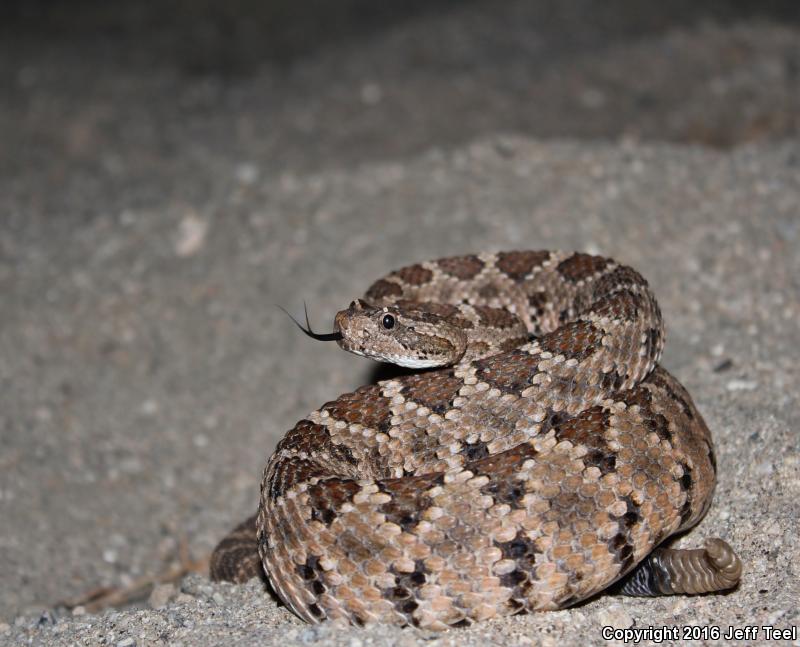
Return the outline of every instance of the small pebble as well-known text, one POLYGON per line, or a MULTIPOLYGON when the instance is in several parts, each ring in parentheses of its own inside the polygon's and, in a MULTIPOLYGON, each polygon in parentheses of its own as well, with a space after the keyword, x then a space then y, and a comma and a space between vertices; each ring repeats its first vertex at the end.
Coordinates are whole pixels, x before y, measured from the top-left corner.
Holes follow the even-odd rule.
POLYGON ((166 606, 175 596, 177 591, 175 586, 170 583, 156 585, 148 598, 148 605, 154 609, 166 606))
POLYGON ((244 185, 252 185, 258 178, 260 174, 259 167, 251 163, 241 163, 235 169, 235 177, 238 182, 244 185))
POLYGON ((634 625, 634 621, 621 604, 611 604, 606 608, 599 611, 597 615, 598 623, 602 626, 609 626, 615 629, 627 629, 634 625))
POLYGON ((684 612, 688 608, 689 604, 686 598, 679 598, 672 606, 672 612, 673 616, 678 616, 684 612))
POLYGON ((726 386, 728 391, 750 391, 755 389, 758 387, 758 383, 753 381, 735 379, 729 381, 726 386))
POLYGON ((41 614, 38 620, 38 624, 41 628, 41 626, 53 625, 56 623, 56 619, 52 612, 48 610, 44 610, 41 614))
POLYGON ((714 373, 719 373, 724 372, 732 368, 733 364, 732 360, 728 359, 724 359, 724 360, 717 364, 713 369, 714 373))
POLYGON ((774 470, 773 465, 770 461, 762 461, 756 465, 756 471, 759 475, 764 476, 768 476, 772 474, 774 470))
POLYGON ((179 257, 188 257, 194 255, 204 247, 205 242, 209 226, 208 222, 193 214, 188 214, 180 223, 174 247, 175 254, 179 257))

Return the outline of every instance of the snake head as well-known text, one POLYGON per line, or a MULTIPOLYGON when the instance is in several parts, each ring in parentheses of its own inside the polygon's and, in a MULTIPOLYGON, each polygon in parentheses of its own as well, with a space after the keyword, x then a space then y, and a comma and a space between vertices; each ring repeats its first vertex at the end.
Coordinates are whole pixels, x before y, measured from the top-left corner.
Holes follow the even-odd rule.
POLYGON ((458 362, 465 353, 468 338, 463 330, 437 315, 420 308, 405 308, 397 305, 374 306, 358 298, 347 309, 336 313, 333 332, 341 337, 336 341, 341 348, 355 354, 409 368, 426 368, 447 366, 458 362))

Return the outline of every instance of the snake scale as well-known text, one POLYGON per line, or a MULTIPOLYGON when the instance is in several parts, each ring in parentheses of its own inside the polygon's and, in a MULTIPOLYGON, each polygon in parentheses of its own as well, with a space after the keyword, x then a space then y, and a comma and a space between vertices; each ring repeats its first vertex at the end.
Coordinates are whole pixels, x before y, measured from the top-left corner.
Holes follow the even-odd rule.
POLYGON ((258 514, 237 527, 214 551, 210 565, 213 579, 244 581, 264 571, 281 600, 305 621, 382 622, 440 630, 503 615, 568 607, 622 580, 619 591, 633 595, 712 592, 737 585, 742 564, 727 542, 713 538, 696 551, 658 547, 667 537, 697 524, 710 506, 717 473, 711 434, 687 391, 658 363, 665 342, 661 313, 647 283, 637 271, 606 258, 581 253, 522 251, 467 255, 412 265, 386 275, 334 319, 334 333, 315 337, 334 340, 351 352, 425 370, 359 388, 323 405, 300 422, 280 441, 265 470, 258 514))

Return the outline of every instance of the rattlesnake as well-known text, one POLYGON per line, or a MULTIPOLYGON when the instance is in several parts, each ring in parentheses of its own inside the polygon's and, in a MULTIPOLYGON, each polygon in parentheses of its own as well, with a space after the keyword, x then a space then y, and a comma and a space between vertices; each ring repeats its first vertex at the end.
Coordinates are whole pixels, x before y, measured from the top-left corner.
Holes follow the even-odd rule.
POLYGON ((300 421, 279 443, 263 474, 259 513, 235 529, 212 553, 211 569, 213 578, 243 581, 263 570, 282 601, 305 621, 344 620, 357 625, 375 621, 439 630, 501 615, 568 607, 602 590, 632 571, 619 590, 634 595, 710 592, 736 586, 742 565, 729 545, 717 538, 695 551, 657 548, 668 536, 697 524, 710 506, 717 469, 711 435, 688 393, 658 362, 665 342, 660 310, 645 280, 635 270, 608 259, 581 253, 527 252, 480 253, 408 266, 373 283, 364 296, 336 315, 333 334, 315 336, 335 340, 352 352, 418 368, 441 367, 365 386, 329 402, 300 421))

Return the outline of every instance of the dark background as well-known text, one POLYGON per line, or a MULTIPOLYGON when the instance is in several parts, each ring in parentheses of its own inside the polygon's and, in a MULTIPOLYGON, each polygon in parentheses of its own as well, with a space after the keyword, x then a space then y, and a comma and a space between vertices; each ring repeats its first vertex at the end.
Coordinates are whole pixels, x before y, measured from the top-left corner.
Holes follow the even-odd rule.
POLYGON ((6 2, 0 8, 0 177, 5 189, 28 203, 34 193, 42 217, 80 196, 71 213, 89 214, 88 202, 104 202, 126 189, 145 202, 187 173, 204 173, 208 154, 234 165, 245 158, 267 174, 348 166, 381 159, 401 159, 437 147, 452 147, 489 133, 514 132, 541 138, 625 139, 685 142, 720 148, 795 135, 800 127, 800 47, 796 33, 800 9, 795 1, 640 2, 631 0, 385 2, 189 1, 164 2, 6 2), (37 185, 57 190, 40 193, 33 190, 37 185))
MULTIPOLYGON (((351 42, 380 36, 381 32, 405 21, 457 12, 468 5, 493 15, 504 12, 503 3, 474 0, 413 0, 378 2, 366 0, 341 0, 335 3, 324 0, 240 0, 224 2, 209 0, 159 0, 112 3, 101 0, 23 0, 4 2, 0 12, 3 22, 0 31, 13 48, 25 43, 46 48, 66 45, 91 48, 96 55, 110 56, 117 61, 140 65, 173 64, 188 73, 223 75, 245 74, 261 63, 286 64, 338 42, 351 42)), ((764 19, 797 22, 800 18, 800 6, 791 0, 707 0, 703 1, 675 0, 665 3, 612 0, 605 2, 530 2, 530 15, 544 30, 568 16, 592 26, 596 39, 627 39, 705 20, 723 24, 749 19, 764 19)), ((579 46, 593 37, 580 33, 573 45, 579 46)))

